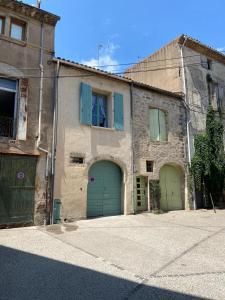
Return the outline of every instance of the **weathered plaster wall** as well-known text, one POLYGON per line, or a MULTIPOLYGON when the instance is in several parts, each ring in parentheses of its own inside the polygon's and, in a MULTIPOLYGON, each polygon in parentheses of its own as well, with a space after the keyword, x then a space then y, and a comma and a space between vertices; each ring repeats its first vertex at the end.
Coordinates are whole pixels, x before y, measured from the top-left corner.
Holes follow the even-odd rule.
MULTIPOLYGON (((46 188, 45 177, 46 155, 37 150, 36 145, 38 130, 39 100, 40 74, 40 48, 41 26, 40 22, 17 12, 5 8, 0 5, 0 15, 6 17, 5 30, 5 34, 0 36, 0 55, 1 59, 0 66, 0 76, 6 76, 14 79, 27 78, 28 91, 27 108, 27 133, 26 140, 16 140, 14 145, 5 139, 0 139, 0 152, 3 153, 30 155, 39 155, 37 166, 35 201, 35 213, 34 224, 42 224, 45 217, 45 210, 46 188), (9 38, 10 16, 27 22, 27 36, 26 41, 19 41, 9 38)), ((53 84, 54 66, 47 63, 51 60, 54 49, 54 27, 48 24, 44 24, 44 68, 45 76, 50 78, 44 78, 43 101, 42 122, 41 133, 41 147, 51 151, 52 129, 52 121, 54 94, 53 89, 53 84)))
POLYGON ((180 49, 178 44, 174 41, 160 49, 153 54, 148 57, 130 68, 125 72, 125 76, 134 80, 140 82, 156 87, 166 90, 174 92, 182 92, 182 86, 180 64, 180 49))
MULTIPOLYGON (((195 133, 204 132, 206 124, 206 117, 207 111, 209 104, 209 97, 207 80, 207 76, 210 76, 214 82, 218 84, 220 100, 222 101, 222 109, 225 113, 225 65, 214 60, 212 60, 212 68, 213 69, 209 70, 203 67, 201 61, 207 59, 207 57, 189 48, 185 47, 183 49, 184 56, 188 58, 185 59, 185 72, 186 84, 187 100, 190 112, 190 117, 191 123, 190 127, 191 145, 191 152, 193 156, 194 151, 193 142, 195 133)), ((224 123, 225 126, 225 120, 224 123)))
POLYGON ((59 76, 70 76, 68 77, 59 79, 58 98, 58 135, 55 186, 55 198, 60 198, 62 201, 62 218, 67 219, 86 218, 87 198, 88 170, 93 163, 98 160, 112 160, 120 166, 124 175, 123 191, 124 213, 128 214, 132 212, 132 162, 131 139, 130 114, 130 90, 128 84, 91 73, 88 77, 87 71, 77 70, 71 67, 61 66, 59 76), (124 131, 118 131, 111 129, 81 125, 79 121, 79 113, 80 85, 82 81, 92 86, 95 90, 107 92, 109 102, 112 102, 112 93, 117 92, 122 93, 124 97, 124 131), (83 166, 75 165, 70 163, 70 153, 82 153, 85 157, 85 162, 83 166))
POLYGON ((186 138, 185 113, 184 107, 181 99, 173 98, 146 90, 138 88, 134 88, 133 93, 133 140, 135 169, 135 175, 147 176, 149 180, 159 180, 160 169, 166 164, 173 165, 182 171, 183 175, 183 184, 182 188, 184 206, 187 210, 190 206, 188 202, 186 170, 186 162, 185 139, 186 138), (158 108, 166 112, 166 118, 168 137, 168 141, 164 142, 155 142, 150 140, 149 131, 149 108, 158 108), (146 160, 154 161, 154 168, 152 173, 146 173, 146 160))

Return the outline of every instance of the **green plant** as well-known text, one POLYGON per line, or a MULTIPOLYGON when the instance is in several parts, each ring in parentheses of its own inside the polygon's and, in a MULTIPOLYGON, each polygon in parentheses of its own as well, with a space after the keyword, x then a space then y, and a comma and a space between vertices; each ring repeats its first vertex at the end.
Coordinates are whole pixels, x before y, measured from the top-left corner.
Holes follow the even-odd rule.
POLYGON ((191 166, 191 174, 193 178, 196 190, 201 192, 209 205, 210 202, 210 195, 212 196, 215 202, 217 202, 221 199, 223 191, 224 186, 225 170, 224 147, 223 140, 223 134, 224 130, 223 125, 220 119, 216 117, 213 109, 210 105, 207 112, 206 125, 206 132, 203 134, 199 134, 195 136, 195 153, 192 159, 191 166))

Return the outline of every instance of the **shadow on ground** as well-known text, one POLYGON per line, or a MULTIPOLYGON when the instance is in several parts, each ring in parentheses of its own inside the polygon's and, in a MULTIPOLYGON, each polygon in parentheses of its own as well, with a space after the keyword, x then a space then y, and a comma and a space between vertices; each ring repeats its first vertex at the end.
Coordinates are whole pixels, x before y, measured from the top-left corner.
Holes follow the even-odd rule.
POLYGON ((171 291, 145 285, 141 285, 131 281, 94 271, 89 269, 76 266, 39 256, 27 253, 6 247, 0 246, 0 300, 17 300, 36 299, 40 300, 45 299, 51 300, 62 299, 141 299, 179 299, 183 300, 190 299, 203 299, 197 297, 181 294, 171 291))

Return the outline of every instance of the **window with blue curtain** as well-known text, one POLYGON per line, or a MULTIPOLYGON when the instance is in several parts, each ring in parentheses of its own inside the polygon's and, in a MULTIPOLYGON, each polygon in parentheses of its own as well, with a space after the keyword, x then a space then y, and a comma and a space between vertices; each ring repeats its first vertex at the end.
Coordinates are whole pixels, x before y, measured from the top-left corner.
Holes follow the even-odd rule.
POLYGON ((92 96, 92 125, 102 127, 108 127, 107 112, 107 96, 96 93, 93 93, 92 96))

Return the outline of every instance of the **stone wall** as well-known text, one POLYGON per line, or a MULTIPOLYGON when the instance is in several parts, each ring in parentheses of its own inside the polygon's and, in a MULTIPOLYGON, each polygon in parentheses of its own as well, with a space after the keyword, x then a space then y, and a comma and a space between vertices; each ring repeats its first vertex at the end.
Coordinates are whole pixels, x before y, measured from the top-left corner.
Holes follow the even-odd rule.
POLYGON ((134 160, 135 164, 134 169, 136 176, 142 175, 143 176, 147 176, 149 180, 159 180, 159 172, 162 167, 167 164, 177 167, 183 173, 183 184, 182 188, 183 194, 183 200, 185 203, 185 208, 189 208, 187 193, 186 158, 185 142, 186 136, 186 124, 185 126, 186 119, 185 110, 182 102, 183 100, 178 98, 174 98, 140 88, 135 87, 133 91, 133 138, 134 160), (149 131, 149 108, 158 108, 162 110, 166 113, 166 117, 168 140, 165 142, 154 142, 150 140, 149 131), (146 172, 146 160, 153 161, 154 163, 153 172, 151 173, 146 172))

